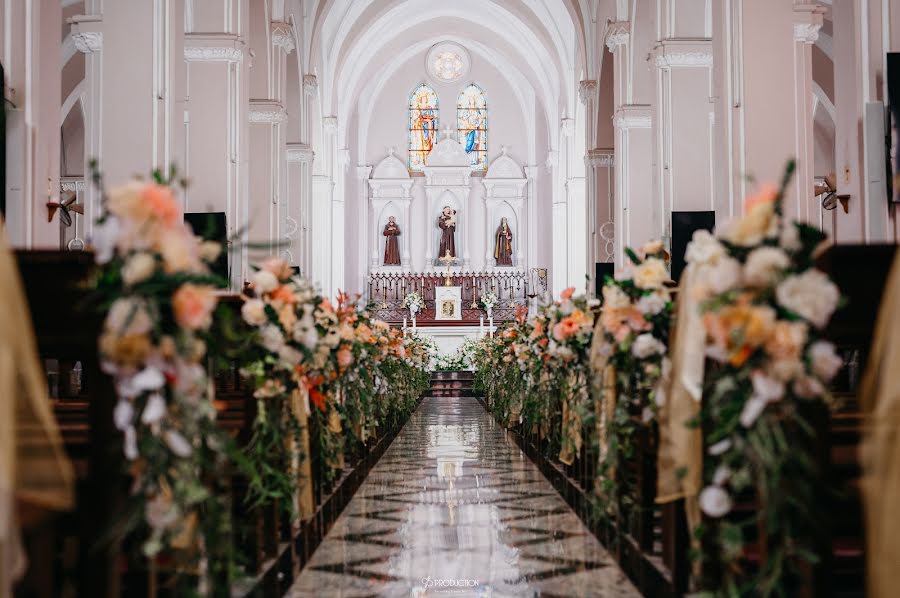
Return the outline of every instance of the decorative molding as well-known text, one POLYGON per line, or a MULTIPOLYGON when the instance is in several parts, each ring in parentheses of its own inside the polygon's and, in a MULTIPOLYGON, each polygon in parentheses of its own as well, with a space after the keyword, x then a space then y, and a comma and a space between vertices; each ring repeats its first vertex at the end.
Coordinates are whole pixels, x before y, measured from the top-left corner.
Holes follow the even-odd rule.
POLYGON ((579 84, 579 88, 578 92, 581 102, 586 105, 591 101, 596 99, 598 90, 597 80, 582 80, 579 84))
POLYGON ((610 52, 615 52, 618 47, 628 42, 630 35, 630 22, 626 21, 616 21, 608 24, 605 36, 605 43, 610 52))
POLYGON ((185 46, 184 51, 184 59, 189 62, 221 62, 238 63, 243 60, 243 51, 239 48, 224 46, 185 46))
POLYGON ((359 165, 357 168, 357 179, 368 179, 370 175, 372 170, 372 166, 363 165, 359 165))
POLYGON ((306 74, 303 78, 303 90, 306 96, 315 97, 318 95, 318 83, 316 75, 312 74, 306 74))
POLYGON ((82 53, 89 54, 101 51, 103 44, 103 36, 102 32, 94 31, 85 31, 81 32, 76 32, 72 33, 72 39, 77 50, 82 53))
POLYGON ((539 167, 536 165, 529 165, 524 167, 525 174, 527 179, 534 179, 538 177, 539 171, 539 167))
POLYGON ((657 55, 655 60, 656 66, 661 68, 678 67, 710 67, 713 63, 713 57, 711 51, 695 51, 679 52, 664 52, 657 55))
POLYGON ((290 24, 283 22, 272 22, 271 39, 273 46, 282 48, 286 54, 290 54, 295 48, 294 36, 290 24))
POLYGON ((306 144, 297 143, 287 145, 286 158, 288 162, 307 163, 313 162, 315 155, 314 151, 306 144))
POLYGON ((248 115, 249 123, 268 124, 277 124, 283 122, 287 119, 287 115, 283 107, 267 104, 266 107, 255 107, 251 104, 248 115))
POLYGON ((822 5, 814 4, 798 4, 793 7, 794 19, 793 32, 794 40, 801 43, 814 44, 818 39, 820 30, 824 22, 824 15, 827 9, 822 5))
POLYGON ((560 129, 562 133, 566 137, 570 137, 574 134, 575 126, 575 120, 572 118, 562 118, 560 122, 560 129))
POLYGON ((64 180, 60 182, 60 192, 71 191, 76 193, 85 189, 85 184, 86 184, 84 180, 64 180))
POLYGON ((337 131, 338 122, 337 121, 337 117, 333 116, 329 116, 327 117, 323 117, 323 124, 324 132, 329 135, 334 135, 337 131))
POLYGON ((545 165, 548 170, 552 170, 552 169, 557 167, 559 162, 559 151, 550 149, 548 153, 545 165))
POLYGON ((585 157, 585 161, 588 166, 594 168, 598 167, 613 168, 615 163, 613 150, 607 149, 590 149, 585 157))

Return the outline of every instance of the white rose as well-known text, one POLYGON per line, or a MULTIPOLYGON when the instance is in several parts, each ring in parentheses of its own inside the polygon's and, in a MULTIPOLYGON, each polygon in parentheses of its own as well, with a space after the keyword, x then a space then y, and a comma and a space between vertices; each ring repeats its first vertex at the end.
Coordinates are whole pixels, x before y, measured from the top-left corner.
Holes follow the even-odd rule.
POLYGON ((668 272, 664 262, 657 258, 649 258, 634 268, 632 277, 636 286, 642 289, 647 290, 659 288, 664 281, 668 279, 668 272))
POLYGON ((701 229, 694 232, 692 240, 687 246, 685 254, 685 259, 687 263, 707 263, 718 260, 726 254, 724 246, 708 231, 701 229))
POLYGON ((133 425, 132 420, 134 412, 133 406, 130 400, 120 398, 114 408, 113 415, 114 424, 116 428, 122 432, 133 425))
POLYGON ((717 486, 723 486, 733 474, 732 470, 728 466, 724 465, 719 465, 716 469, 713 476, 713 483, 717 486))
POLYGON ((801 247, 799 232, 795 224, 791 223, 785 225, 782 230, 779 241, 779 243, 785 251, 793 252, 799 250, 801 247))
POLYGON ((752 395, 745 403, 739 418, 740 424, 746 428, 751 427, 762 413, 768 404, 769 403, 757 395, 752 395))
POLYGON ((653 240, 648 242, 642 247, 641 247, 640 251, 643 256, 653 255, 659 253, 663 250, 663 243, 659 240, 653 240))
POLYGON ((627 307, 631 304, 630 299, 626 293, 617 285, 608 285, 603 287, 602 291, 603 299, 603 306, 614 309, 618 309, 627 307))
POLYGON ((732 499, 725 490, 718 486, 708 486, 701 491, 698 498, 701 510, 709 517, 718 518, 727 514, 732 509, 732 499))
POLYGON ((838 372, 843 365, 843 359, 835 352, 835 348, 830 342, 824 341, 817 341, 811 345, 808 351, 813 371, 819 378, 826 382, 830 381, 838 372))
POLYGON ((278 353, 281 348, 284 344, 284 338, 280 330, 276 325, 265 325, 261 330, 260 339, 260 344, 269 351, 273 353, 278 353))
POLYGON ((779 274, 791 264, 786 252, 774 247, 762 246, 750 252, 744 266, 744 279, 747 284, 754 287, 765 287, 774 283, 777 279, 779 274))
POLYGON ((742 266, 736 259, 726 256, 722 256, 714 261, 701 264, 697 269, 696 277, 697 285, 714 294, 724 293, 737 287, 741 283, 742 266))
POLYGON ((253 276, 253 283, 255 288, 261 293, 268 293, 274 291, 279 286, 279 282, 276 276, 271 272, 267 270, 258 270, 253 276))
POLYGON ((167 430, 163 436, 165 443, 174 454, 180 457, 185 458, 191 455, 193 448, 187 439, 180 433, 174 430, 167 430))
POLYGON ((279 357, 288 368, 295 366, 301 362, 304 356, 299 351, 288 345, 283 345, 278 351, 279 357))
POLYGON ((644 359, 653 355, 665 353, 666 349, 665 345, 649 333, 644 333, 636 337, 631 350, 633 355, 639 359, 644 359))
POLYGON ((145 301, 127 297, 116 300, 109 309, 105 322, 106 329, 115 334, 121 335, 146 334, 153 328, 153 322, 148 312, 145 301))
POLYGON ((776 298, 779 304, 809 321, 818 328, 824 328, 837 306, 840 296, 838 289, 824 273, 815 269, 809 269, 801 274, 788 277, 776 287, 776 298))
POLYGON ((767 402, 777 401, 783 397, 785 391, 784 384, 779 381, 760 372, 754 372, 751 376, 751 380, 753 388, 753 396, 761 399, 767 402))
POLYGON ((208 240, 201 242, 199 250, 201 259, 208 264, 216 261, 221 253, 223 247, 217 242, 208 240))
POLYGON ((655 315, 661 312, 665 307, 667 303, 667 299, 658 293, 653 293, 651 294, 642 296, 638 301, 637 304, 638 309, 644 314, 651 315, 655 315))
POLYGON ((147 425, 152 425, 160 422, 165 416, 167 412, 167 408, 165 400, 162 395, 155 393, 148 398, 141 416, 141 422, 147 425))
POLYGON ((264 324, 269 320, 265 310, 265 305, 263 301, 258 299, 249 299, 242 304, 241 313, 244 321, 253 326, 260 326, 264 324))
POLYGON ((156 262, 153 256, 145 252, 139 252, 131 256, 124 264, 121 271, 123 281, 126 286, 131 286, 145 280, 151 276, 156 268, 156 262))

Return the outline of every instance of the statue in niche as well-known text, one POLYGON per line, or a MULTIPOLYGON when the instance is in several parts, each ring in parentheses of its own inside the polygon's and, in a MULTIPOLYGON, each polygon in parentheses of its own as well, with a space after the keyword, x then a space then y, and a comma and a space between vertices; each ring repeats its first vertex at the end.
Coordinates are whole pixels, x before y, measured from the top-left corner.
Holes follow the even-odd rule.
POLYGON ((500 225, 495 232, 495 247, 494 252, 495 264, 498 266, 512 266, 512 242, 513 236, 507 222, 507 217, 502 217, 500 225))
POLYGON ((449 206, 444 206, 441 214, 438 219, 437 223, 442 232, 438 255, 443 256, 449 255, 455 259, 457 256, 455 245, 456 215, 456 211, 449 206))
POLYGON ((401 265, 401 261, 399 247, 398 238, 401 233, 394 216, 390 216, 387 223, 384 228, 383 235, 387 238, 385 243, 384 258, 383 265, 388 266, 401 265))

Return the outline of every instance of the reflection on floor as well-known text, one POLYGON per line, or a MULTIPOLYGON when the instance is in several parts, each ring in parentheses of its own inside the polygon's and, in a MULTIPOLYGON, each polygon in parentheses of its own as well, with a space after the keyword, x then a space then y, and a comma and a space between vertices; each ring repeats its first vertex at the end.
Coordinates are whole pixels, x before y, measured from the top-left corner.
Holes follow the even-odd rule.
POLYGON ((635 588, 543 476, 473 397, 435 397, 425 399, 358 491, 297 580, 290 595, 294 597, 441 596, 505 597, 510 596, 640 596, 635 588))

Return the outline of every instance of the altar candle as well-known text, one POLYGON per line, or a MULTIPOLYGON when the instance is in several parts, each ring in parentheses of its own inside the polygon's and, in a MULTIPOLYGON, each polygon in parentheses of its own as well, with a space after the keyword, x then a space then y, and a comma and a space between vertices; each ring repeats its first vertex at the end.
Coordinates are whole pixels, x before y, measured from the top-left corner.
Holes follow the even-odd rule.
POLYGON ((403 324, 403 331, 405 334, 407 327, 407 319, 408 318, 404 317, 403 324))
POLYGON ((484 317, 480 315, 479 333, 479 337, 483 339, 484 333, 484 317))
POLYGON ((492 314, 489 319, 489 323, 490 337, 493 338, 494 336, 494 327, 492 314))

